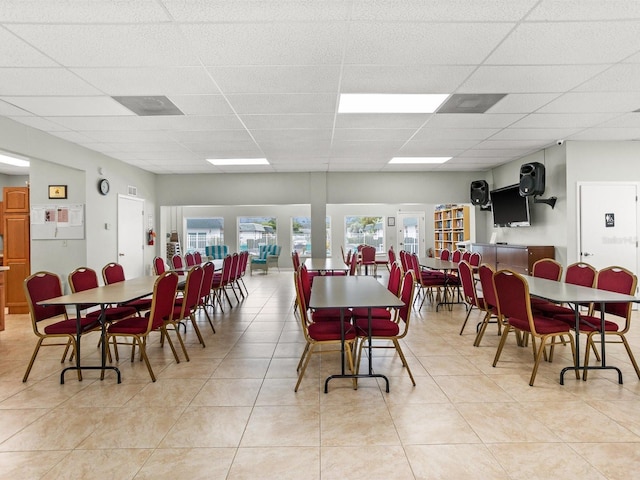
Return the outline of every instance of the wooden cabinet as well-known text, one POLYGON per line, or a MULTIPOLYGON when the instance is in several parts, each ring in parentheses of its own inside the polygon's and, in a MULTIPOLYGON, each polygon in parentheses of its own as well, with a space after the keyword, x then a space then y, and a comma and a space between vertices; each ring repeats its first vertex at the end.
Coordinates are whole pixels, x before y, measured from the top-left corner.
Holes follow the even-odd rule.
POLYGON ((504 269, 509 269, 528 276, 532 271, 533 264, 538 260, 544 258, 550 258, 555 259, 555 248, 552 246, 531 246, 500 244, 479 244, 475 243, 471 245, 471 251, 482 254, 482 262, 491 265, 495 270, 504 269))
POLYGON ((434 256, 439 258, 443 248, 452 251, 456 249, 456 243, 470 240, 470 214, 468 206, 459 206, 453 205, 446 208, 434 210, 434 256))
POLYGON ((23 288, 24 279, 30 275, 30 232, 29 209, 29 191, 27 187, 5 187, 3 191, 3 222, 4 226, 3 235, 4 244, 3 257, 3 264, 10 268, 5 273, 5 300, 10 314, 19 313, 28 313, 28 306, 23 288))

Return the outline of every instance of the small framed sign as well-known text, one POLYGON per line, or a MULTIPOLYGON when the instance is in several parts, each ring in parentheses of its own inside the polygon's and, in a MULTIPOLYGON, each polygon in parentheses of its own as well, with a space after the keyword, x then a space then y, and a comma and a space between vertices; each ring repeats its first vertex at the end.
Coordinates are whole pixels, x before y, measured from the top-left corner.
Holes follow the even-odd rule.
POLYGON ((49 185, 48 198, 51 199, 67 199, 67 185, 49 185))
POLYGON ((395 225, 395 217, 388 217, 387 220, 387 226, 390 227, 394 227, 395 225))

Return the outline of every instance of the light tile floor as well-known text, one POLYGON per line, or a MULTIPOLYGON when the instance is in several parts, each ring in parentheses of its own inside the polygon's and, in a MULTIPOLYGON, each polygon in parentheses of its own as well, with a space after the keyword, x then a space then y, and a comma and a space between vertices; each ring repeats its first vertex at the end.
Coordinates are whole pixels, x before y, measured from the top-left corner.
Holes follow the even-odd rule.
MULTIPOLYGON (((560 348, 553 362, 541 365, 534 388, 527 385, 532 365, 531 350, 519 348, 510 340, 496 369, 490 366, 499 340, 495 328, 489 329, 481 346, 473 348, 474 328, 481 315, 473 311, 464 335, 457 335, 465 313, 462 306, 436 313, 431 304, 413 312, 409 335, 402 344, 418 385, 413 387, 393 350, 374 350, 374 368, 390 377, 390 394, 378 380, 360 380, 357 392, 345 380, 331 380, 328 395, 322 392, 325 377, 339 370, 338 354, 318 355, 312 361, 298 393, 294 393, 296 366, 304 344, 293 308, 292 271, 270 271, 268 275, 257 274, 246 279, 250 294, 241 304, 214 314, 217 333, 213 334, 204 318, 199 318, 207 347, 202 349, 190 328, 185 336, 192 361, 175 363, 169 349, 160 347, 158 335, 154 335, 148 350, 158 381, 152 384, 143 363, 121 359, 122 383, 118 385, 112 372, 101 382, 96 371, 86 371, 82 383, 69 373, 64 385, 59 384, 61 346, 43 349, 26 384, 21 380, 35 341, 27 315, 8 315, 6 331, 0 333, 0 478, 5 479, 345 479, 510 479, 533 478, 628 479, 640 477, 640 384, 621 346, 610 346, 608 360, 623 369, 625 384, 619 385, 613 372, 592 372, 587 383, 568 375, 564 386, 559 385, 559 370, 570 363, 568 349, 560 348)), ((97 338, 84 338, 83 362, 98 361, 97 338)), ((640 328, 633 326, 630 338, 635 351, 640 356, 640 328)))

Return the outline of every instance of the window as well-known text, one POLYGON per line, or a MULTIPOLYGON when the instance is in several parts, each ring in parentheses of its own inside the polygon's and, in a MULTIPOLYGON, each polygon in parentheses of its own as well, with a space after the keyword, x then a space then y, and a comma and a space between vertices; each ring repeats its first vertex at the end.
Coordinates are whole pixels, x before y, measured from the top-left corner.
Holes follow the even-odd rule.
MULTIPOLYGON (((311 240, 311 217, 292 217, 291 233, 292 237, 292 244, 293 248, 301 257, 309 257, 312 255, 311 240)), ((329 257, 331 255, 330 240, 331 231, 330 226, 330 217, 326 217, 326 223, 325 227, 326 235, 326 252, 329 257)))
POLYGON ((213 218, 186 218, 186 247, 185 252, 193 252, 198 251, 204 255, 206 246, 213 245, 220 245, 224 244, 224 219, 220 217, 213 218))
POLYGON ((275 245, 277 241, 276 217, 238 217, 238 229, 239 251, 247 251, 254 254, 259 254, 259 245, 275 245))
POLYGON ((374 246, 377 252, 381 253, 385 251, 384 240, 384 234, 383 217, 359 216, 345 216, 345 251, 351 250, 356 251, 358 245, 363 244, 374 246))

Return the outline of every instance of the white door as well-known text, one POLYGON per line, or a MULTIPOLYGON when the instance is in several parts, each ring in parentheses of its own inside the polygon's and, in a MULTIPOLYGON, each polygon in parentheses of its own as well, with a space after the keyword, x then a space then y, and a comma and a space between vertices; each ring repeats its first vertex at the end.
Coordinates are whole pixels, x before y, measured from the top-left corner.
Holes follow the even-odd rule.
POLYGON ((592 265, 597 269, 614 265, 621 266, 637 274, 638 270, 638 254, 637 231, 638 221, 637 198, 638 185, 629 183, 591 184, 578 184, 579 200, 579 247, 580 260, 592 265))
POLYGON ((413 213, 402 212, 397 214, 397 225, 399 250, 404 250, 411 253, 415 253, 419 256, 426 256, 425 235, 425 214, 421 212, 413 213))
POLYGON ((121 264, 125 272, 126 278, 133 278, 145 275, 144 262, 144 246, 145 242, 144 219, 144 200, 125 196, 118 196, 118 257, 117 262, 121 264))

